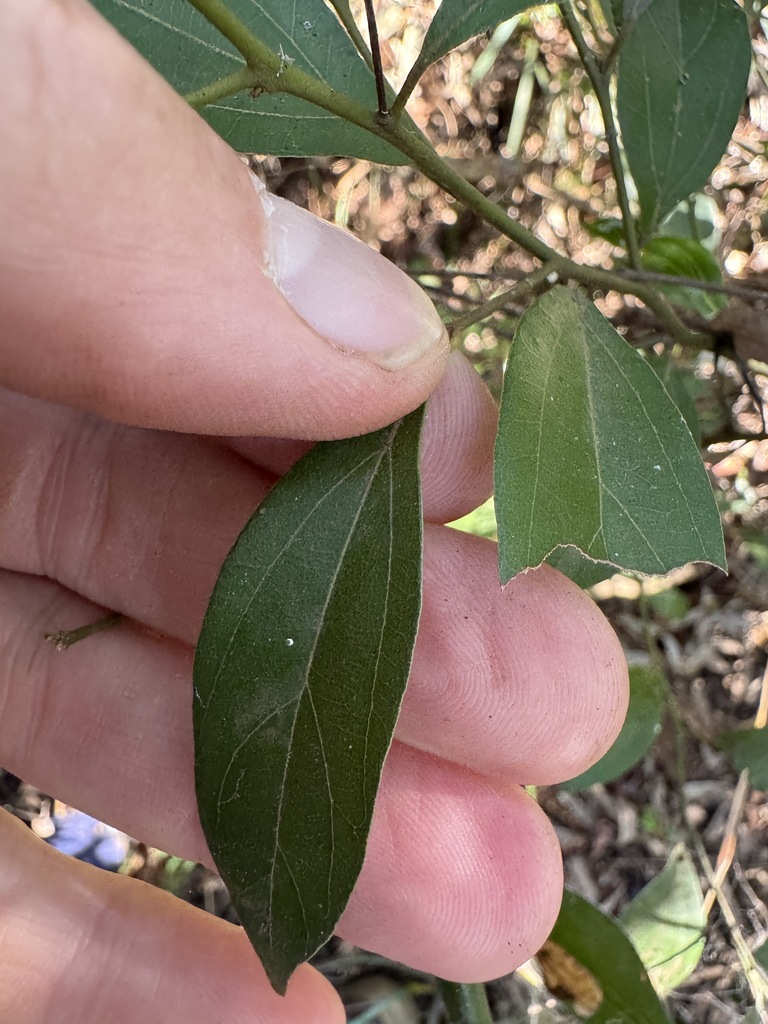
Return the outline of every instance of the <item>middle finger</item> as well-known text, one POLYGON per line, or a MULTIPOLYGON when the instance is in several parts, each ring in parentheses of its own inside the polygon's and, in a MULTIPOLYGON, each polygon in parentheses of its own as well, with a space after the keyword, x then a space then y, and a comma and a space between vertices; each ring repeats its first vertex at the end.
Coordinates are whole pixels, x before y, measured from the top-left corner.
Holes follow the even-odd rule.
MULTIPOLYGON (((161 633, 193 646, 220 564, 243 525, 272 482, 272 477, 212 441, 119 427, 89 416, 6 394, 0 408, 1 468, 0 563, 18 572, 47 576, 94 602, 123 613, 161 633)), ((430 752, 516 782, 551 782, 576 774, 602 754, 620 726, 626 699, 626 673, 617 640, 592 602, 564 578, 546 568, 517 578, 502 592, 497 583, 495 546, 441 526, 426 528, 424 604, 411 679, 396 735, 430 752)))

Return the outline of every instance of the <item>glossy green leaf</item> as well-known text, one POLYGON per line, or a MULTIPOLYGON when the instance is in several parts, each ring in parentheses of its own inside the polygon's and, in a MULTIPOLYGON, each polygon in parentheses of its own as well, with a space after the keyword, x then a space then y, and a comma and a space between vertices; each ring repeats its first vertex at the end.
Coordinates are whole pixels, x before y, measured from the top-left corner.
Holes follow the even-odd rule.
POLYGON ((768 727, 760 729, 738 730, 724 734, 718 737, 717 745, 727 752, 735 767, 739 770, 749 769, 750 781, 755 788, 768 791, 768 727))
MULTIPOLYGON (((232 147, 241 152, 274 154, 283 156, 338 155, 358 156, 385 163, 403 164, 403 155, 373 135, 312 104, 287 95, 261 95, 255 98, 245 91, 202 108, 201 114, 232 147)), ((185 0, 93 0, 96 7, 183 96, 243 68, 245 62, 236 49, 185 0)), ((338 91, 376 108, 375 80, 334 14, 322 0, 294 0, 289 4, 279 0, 228 0, 228 7, 274 52, 338 91)))
POLYGON ((275 988, 282 993, 293 970, 332 934, 361 868, 377 788, 407 679, 420 610, 421 520, 418 470, 421 410, 375 434, 316 446, 272 490, 244 530, 222 568, 203 625, 194 664, 194 715, 196 786, 200 815, 207 841, 243 925, 275 988))
POLYGON ((575 546, 591 559, 642 574, 662 574, 687 562, 700 560, 724 567, 725 553, 719 517, 708 478, 696 446, 681 415, 647 362, 619 336, 606 319, 579 293, 560 286, 541 297, 520 319, 506 368, 495 457, 495 495, 502 583, 528 568, 537 566, 559 546, 575 546))
POLYGON ((673 851, 667 864, 659 875, 652 879, 620 914, 620 919, 641 959, 657 992, 662 995, 669 993, 691 975, 700 961, 705 945, 706 916, 704 912, 702 889, 692 859, 682 844, 673 851))
POLYGON ((588 770, 564 784, 563 788, 573 791, 582 790, 596 783, 603 783, 616 779, 643 757, 660 732, 668 691, 667 682, 660 670, 654 666, 637 664, 629 667, 630 699, 626 719, 619 735, 605 755, 588 770))
POLYGON ((641 225, 646 236, 680 200, 702 186, 726 149, 744 101, 751 60, 751 46, 745 13, 731 0, 654 0, 640 15, 622 50, 618 66, 617 110, 629 166, 637 188, 641 211, 641 225))
POLYGON ((620 924, 576 893, 566 890, 561 909, 550 939, 559 945, 589 971, 602 989, 603 999, 598 1009, 588 1017, 588 1024, 671 1024, 636 951, 620 924))
POLYGON ((428 29, 419 56, 408 74, 407 83, 415 83, 428 66, 451 50, 477 35, 487 32, 499 24, 536 5, 532 0, 443 0, 428 29))
MULTIPOLYGON (((722 282, 721 270, 714 256, 699 242, 693 239, 667 236, 658 236, 648 240, 641 253, 643 269, 654 272, 712 282, 722 282)), ((679 285, 657 285, 659 289, 678 305, 691 309, 705 317, 712 317, 725 308, 728 303, 725 295, 679 285)))

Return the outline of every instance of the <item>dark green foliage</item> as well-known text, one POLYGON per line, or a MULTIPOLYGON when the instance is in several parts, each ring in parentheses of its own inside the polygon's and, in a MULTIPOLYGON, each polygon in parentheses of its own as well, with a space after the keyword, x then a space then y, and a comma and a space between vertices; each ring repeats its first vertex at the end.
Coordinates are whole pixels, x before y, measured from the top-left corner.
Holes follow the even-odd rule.
POLYGON ((648 236, 675 205, 703 185, 725 150, 744 101, 751 59, 751 47, 745 14, 730 0, 657 0, 645 6, 621 52, 619 60, 617 106, 625 149, 640 201, 642 231, 648 236))
POLYGON ((574 892, 566 890, 560 914, 550 937, 589 971, 602 989, 603 998, 599 1008, 589 1016, 586 1024, 671 1024, 670 1019, 662 1006, 637 953, 626 934, 617 922, 574 892))
POLYGON ((319 444, 272 490, 244 530, 223 567, 207 612, 196 652, 194 717, 198 806, 207 841, 244 926, 275 987, 283 992, 292 971, 329 937, 344 908, 361 867, 379 779, 407 679, 420 611, 421 515, 418 476, 420 410, 391 427, 356 439, 319 444))
POLYGON ((547 293, 526 311, 519 323, 505 373, 495 460, 496 509, 502 583, 530 567, 537 566, 559 546, 570 545, 592 559, 634 572, 657 575, 689 561, 701 560, 725 567, 722 532, 714 499, 699 453, 682 416, 647 363, 581 295, 561 286, 547 293))
MULTIPOLYGON (((245 90, 204 107, 201 112, 215 130, 237 151, 293 156, 314 155, 351 155, 391 164, 404 163, 403 156, 395 148, 337 116, 296 97, 284 94, 252 96, 245 90)), ((94 0, 95 5, 178 91, 185 96, 246 66, 243 58, 232 45, 185 0, 94 0)), ((232 0, 227 6, 289 65, 298 67, 346 95, 375 106, 374 78, 332 11, 322 0, 297 0, 289 4, 279 0, 232 0)))

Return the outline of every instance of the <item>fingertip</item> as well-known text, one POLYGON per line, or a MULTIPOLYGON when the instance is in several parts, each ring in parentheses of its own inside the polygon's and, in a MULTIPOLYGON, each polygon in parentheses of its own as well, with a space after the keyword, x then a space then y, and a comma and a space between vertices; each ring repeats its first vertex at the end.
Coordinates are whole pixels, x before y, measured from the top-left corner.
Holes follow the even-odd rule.
POLYGON ((340 933, 371 948, 371 921, 375 921, 374 951, 450 980, 469 983, 489 980, 513 971, 539 948, 555 922, 562 891, 562 870, 558 841, 545 815, 524 791, 514 785, 506 787, 400 744, 394 745, 385 769, 362 874, 340 926, 340 933))
POLYGON ((14 4, 3 8, 0 32, 0 83, 12 102, 0 129, 0 170, 7 215, 0 241, 0 295, 4 332, 0 358, 0 379, 14 390, 87 409, 130 424, 206 434, 257 434, 315 439, 349 436, 380 428, 420 405, 439 382, 449 351, 441 320, 419 288, 388 261, 361 242, 285 202, 254 191, 251 173, 238 157, 86 2, 67 0, 58 4, 14 4))
POLYGON ((611 744, 621 728, 628 701, 628 672, 619 640, 595 603, 572 582, 546 565, 519 576, 502 590, 498 582, 497 546, 487 540, 434 525, 425 534, 424 601, 411 675, 397 727, 398 739, 489 775, 524 784, 548 784, 570 779, 594 763, 611 744))
POLYGON ((52 1021, 109 1020, 111 1024, 124 1024, 161 1018, 168 1024, 207 1024, 216 1019, 236 1024, 343 1024, 344 1010, 330 983, 307 964, 295 971, 284 998, 275 993, 242 930, 141 881, 94 868, 52 850, 6 812, 0 810, 0 851, 4 868, 0 882, 4 922, 0 935, 0 1010, 3 1021, 52 1021))
POLYGON ((473 366, 460 352, 453 352, 448 361, 445 373, 428 403, 422 445, 421 470, 425 520, 444 524, 461 517, 483 503, 493 493, 493 449, 498 423, 498 410, 494 399, 473 366))

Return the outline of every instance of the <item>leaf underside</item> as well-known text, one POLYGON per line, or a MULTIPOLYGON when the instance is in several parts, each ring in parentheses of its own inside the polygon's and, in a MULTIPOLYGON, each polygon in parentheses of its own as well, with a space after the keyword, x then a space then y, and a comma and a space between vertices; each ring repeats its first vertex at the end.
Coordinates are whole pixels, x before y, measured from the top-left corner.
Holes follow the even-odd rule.
POLYGON ((196 651, 194 717, 196 789, 203 828, 218 869, 230 890, 235 908, 275 988, 282 993, 294 968, 309 957, 332 933, 361 869, 378 784, 408 676, 420 609, 421 531, 418 454, 421 409, 383 431, 350 440, 319 444, 275 486, 244 530, 225 563, 210 602, 196 651))
POLYGON ((621 912, 620 920, 648 971, 652 983, 659 994, 665 995, 683 983, 697 967, 704 949, 707 923, 700 881, 690 855, 683 845, 675 848, 661 873, 654 877, 621 912))
POLYGON ((655 0, 642 13, 622 49, 618 67, 617 110, 629 166, 637 188, 643 231, 647 236, 676 204, 703 185, 726 149, 744 101, 751 60, 751 47, 746 17, 732 0, 655 0))
MULTIPOLYGON (((401 164, 407 161, 399 151, 369 133, 304 100, 282 94, 253 97, 246 91, 203 107, 199 113, 238 152, 292 156, 325 155, 356 156, 383 163, 401 164)), ((242 55, 185 0, 92 0, 97 8, 183 96, 245 67, 242 55)), ((294 0, 289 5, 281 0, 228 0, 228 7, 275 53, 343 94, 376 107, 375 79, 331 10, 320 0, 294 0)))
POLYGON ((537 566, 560 546, 572 546, 590 559, 642 574, 663 574, 690 561, 704 561, 725 568, 724 542, 715 500, 698 450, 683 417, 643 357, 626 343, 596 308, 579 293, 560 286, 541 297, 520 319, 505 373, 495 457, 495 494, 502 584, 524 570, 537 566))

